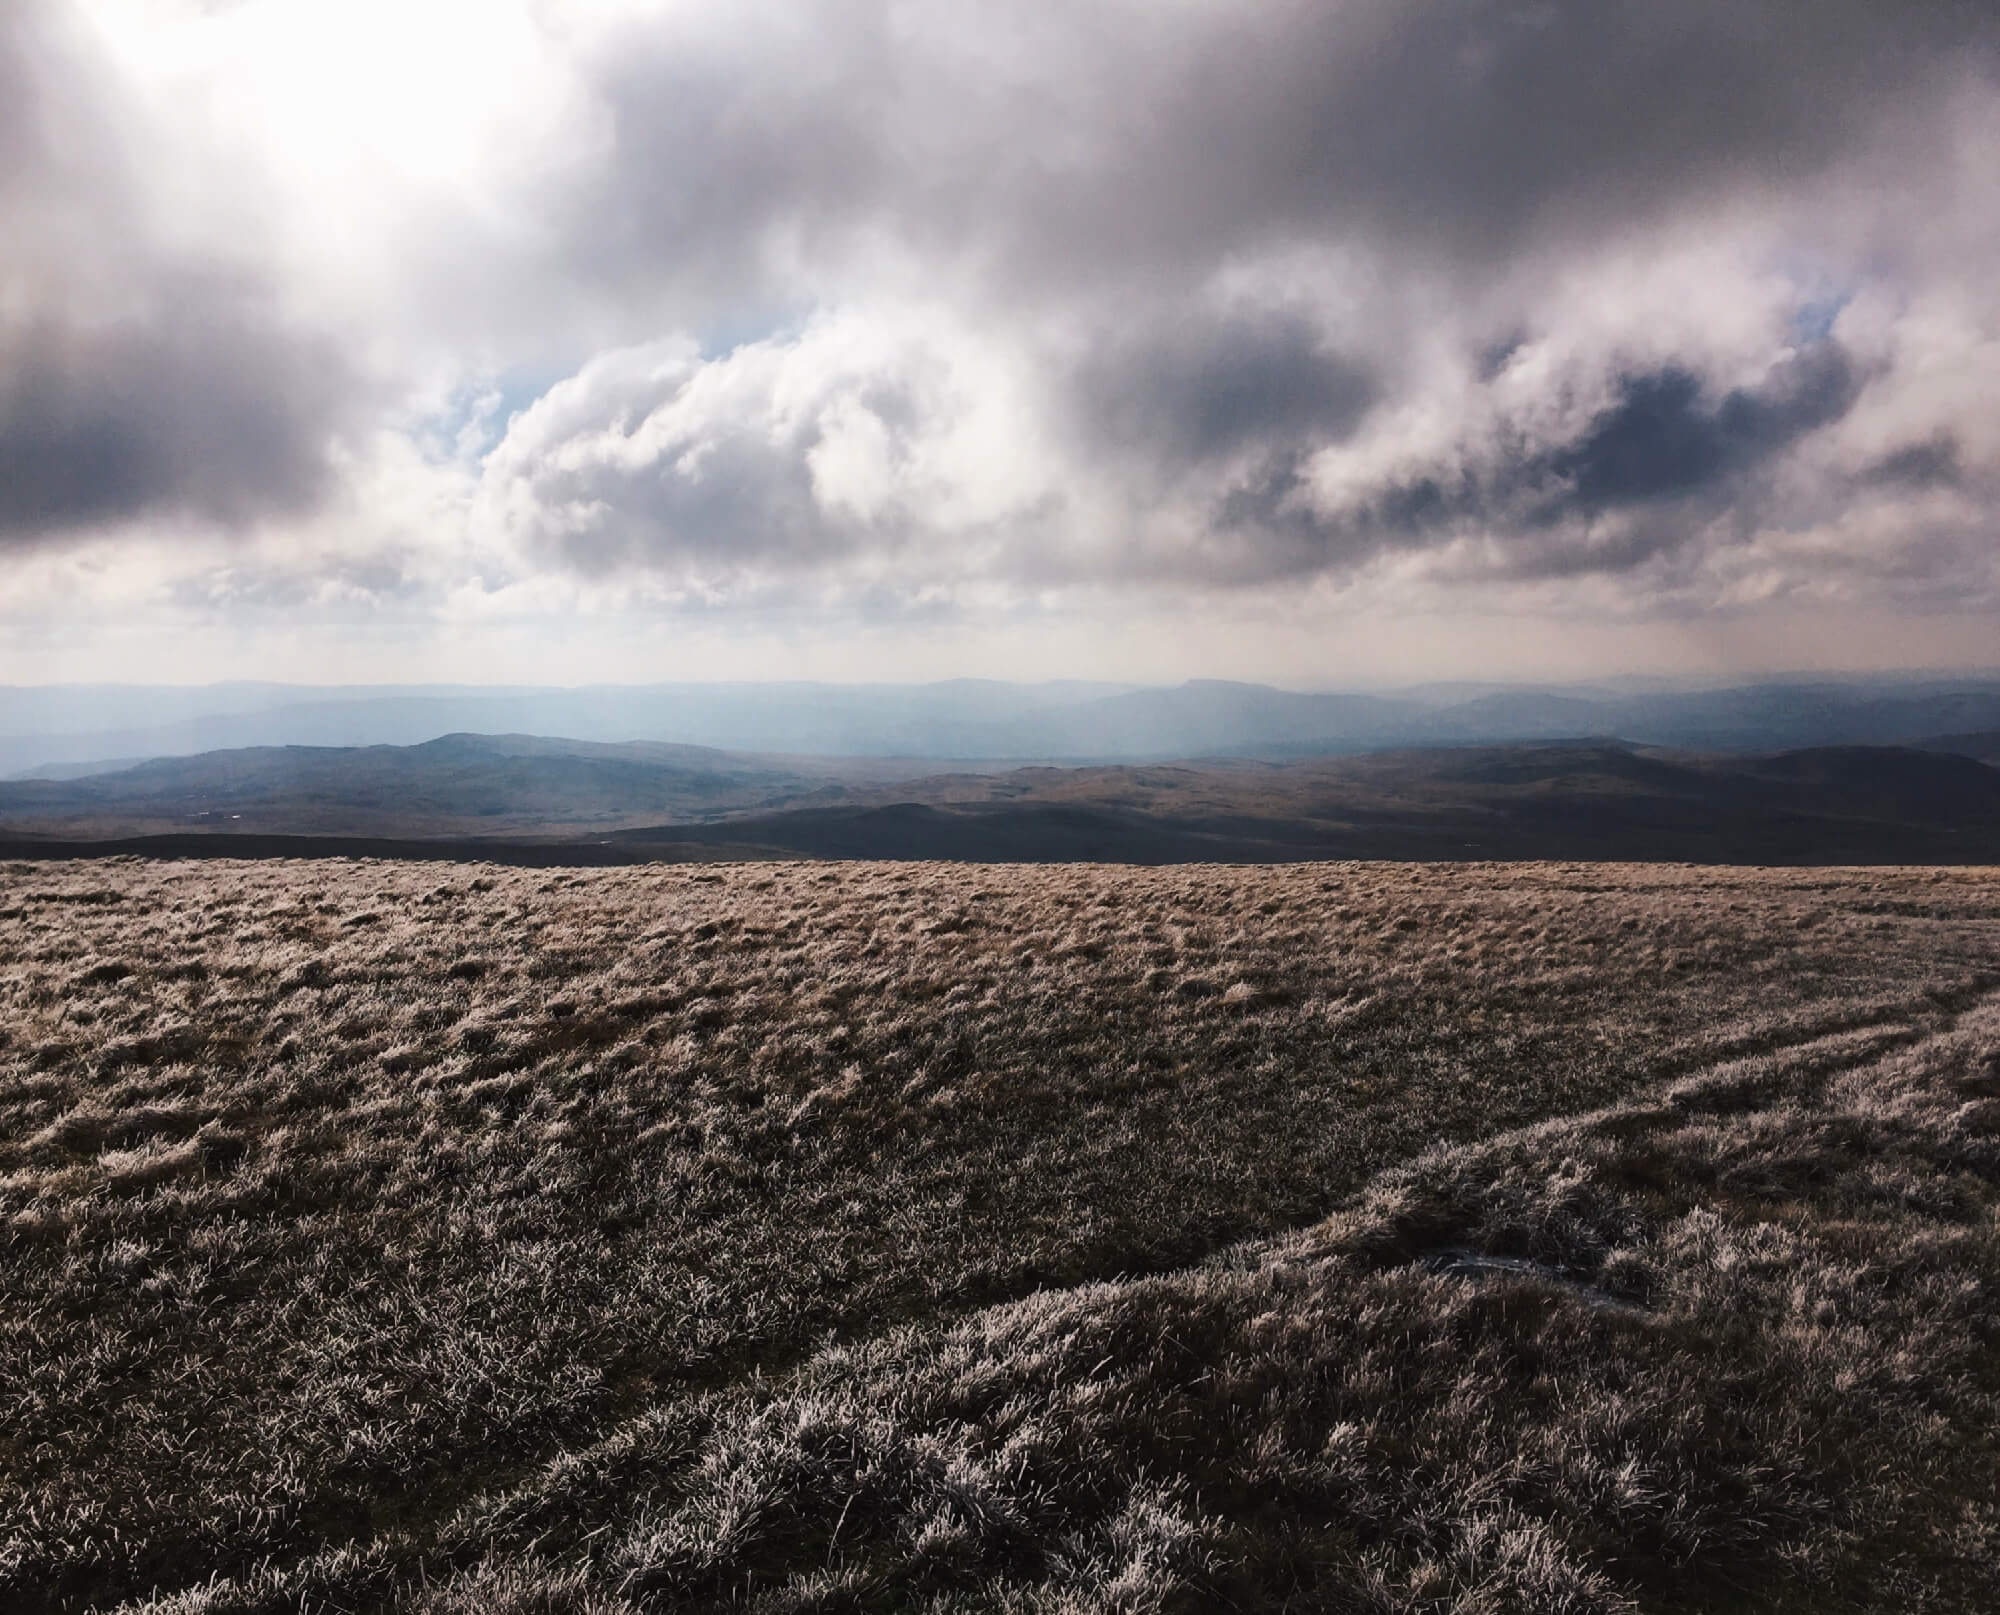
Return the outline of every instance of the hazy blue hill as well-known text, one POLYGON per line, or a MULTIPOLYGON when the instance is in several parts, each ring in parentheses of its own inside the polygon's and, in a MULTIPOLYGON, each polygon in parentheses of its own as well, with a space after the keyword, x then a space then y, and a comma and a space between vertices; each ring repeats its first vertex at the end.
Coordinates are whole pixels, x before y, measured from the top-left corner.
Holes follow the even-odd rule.
POLYGON ((1893 692, 1841 684, 1783 684, 1639 697, 1603 704, 1601 731, 1653 743, 1719 750, 1766 750, 1844 744, 1906 744, 1948 731, 2000 727, 2000 687, 1989 684, 1977 687, 1942 687, 1893 692))
POLYGON ((1203 680, 1167 689, 1140 690, 1105 697, 968 735, 963 752, 975 756, 1071 759, 1162 759, 1213 756, 1294 755, 1383 743, 1411 733, 1422 713, 1414 703, 1366 695, 1296 693, 1253 684, 1203 680))
POLYGON ((67 781, 122 771, 137 766, 152 759, 137 756, 124 758, 106 758, 67 762, 46 762, 22 769, 8 777, 13 781, 49 780, 54 781, 67 781))
POLYGON ((16 774, 42 765, 283 745, 355 746, 416 744, 450 732, 554 734, 607 743, 647 740, 799 755, 979 757, 966 738, 982 726, 1007 725, 1121 692, 1130 686, 1064 681, 1034 684, 957 680, 925 685, 845 685, 790 683, 603 686, 573 689, 216 687, 213 691, 96 687, 85 690, 0 689, 0 771, 16 774))
POLYGON ((781 765, 704 749, 655 743, 613 745, 519 736, 449 735, 413 747, 257 747, 154 760, 118 772, 68 781, 20 781, 0 784, 0 815, 11 821, 117 831, 206 825, 237 830, 398 835, 428 831, 453 835, 486 820, 497 827, 532 829, 659 817, 694 818, 797 799, 824 782, 781 765))
POLYGON ((783 683, 673 684, 568 689, 405 687, 326 689, 268 686, 156 691, 117 687, 0 691, 0 774, 56 776, 134 759, 262 747, 410 746, 450 733, 558 735, 609 745, 639 741, 798 757, 927 759, 934 762, 1138 762, 1198 758, 1298 758, 1437 744, 1469 745, 1606 736, 1688 750, 1753 753, 1829 745, 1908 745, 1940 736, 2000 733, 2000 680, 1795 682, 1713 689, 1617 691, 1610 687, 1427 686, 1404 694, 1309 693, 1213 679, 1149 688, 1067 681, 1027 684, 967 679, 920 685, 783 683))
POLYGON ((1607 732, 1606 702, 1541 691, 1503 691, 1464 700, 1432 715, 1422 726, 1431 737, 1441 740, 1545 739, 1571 737, 1607 732))

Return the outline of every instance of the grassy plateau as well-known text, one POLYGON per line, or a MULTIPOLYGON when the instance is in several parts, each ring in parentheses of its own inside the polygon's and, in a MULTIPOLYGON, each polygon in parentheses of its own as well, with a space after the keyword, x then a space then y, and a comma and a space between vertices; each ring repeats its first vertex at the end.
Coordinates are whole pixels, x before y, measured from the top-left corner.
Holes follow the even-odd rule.
POLYGON ((358 861, 156 862, 0 864, 0 1609, 31 1612, 476 1611, 1969 1611, 1994 1609, 2000 1580, 2000 870, 1516 864, 1126 867, 780 863, 557 870, 358 861))

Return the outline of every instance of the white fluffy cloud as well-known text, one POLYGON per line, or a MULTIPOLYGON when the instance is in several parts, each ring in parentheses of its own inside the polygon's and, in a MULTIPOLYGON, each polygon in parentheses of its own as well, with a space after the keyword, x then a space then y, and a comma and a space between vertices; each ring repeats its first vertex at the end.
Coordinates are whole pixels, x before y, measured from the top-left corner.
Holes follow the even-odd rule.
POLYGON ((690 338, 669 339, 598 356, 513 418, 486 462, 474 521, 513 544, 525 565, 560 564, 592 575, 631 567, 669 574, 689 590, 713 597, 772 578, 888 571, 917 583, 977 573, 998 552, 1030 548, 1057 486, 1027 377, 1013 352, 945 322, 899 311, 822 315, 794 334, 765 338, 705 359, 690 338))

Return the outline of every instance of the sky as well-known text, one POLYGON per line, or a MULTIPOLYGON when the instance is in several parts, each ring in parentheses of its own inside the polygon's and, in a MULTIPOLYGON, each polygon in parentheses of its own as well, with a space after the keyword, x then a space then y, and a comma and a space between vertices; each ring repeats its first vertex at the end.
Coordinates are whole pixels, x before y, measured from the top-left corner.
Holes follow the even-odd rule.
POLYGON ((2000 666, 2000 9, 1982 0, 1270 0, 1028 0, 950 5, 859 0, 9 0, 0 11, 0 681, 623 682, 681 678, 1242 677, 1310 688, 1446 679, 2000 666))

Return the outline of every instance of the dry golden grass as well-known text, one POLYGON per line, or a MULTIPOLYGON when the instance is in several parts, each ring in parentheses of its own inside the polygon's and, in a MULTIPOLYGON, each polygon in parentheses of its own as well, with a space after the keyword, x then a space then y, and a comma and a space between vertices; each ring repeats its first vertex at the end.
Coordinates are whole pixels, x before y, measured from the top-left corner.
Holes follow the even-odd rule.
POLYGON ((1788 871, 1549 865, 1123 869, 781 864, 549 873, 433 864, 92 864, 0 871, 0 1598, 8 1607, 177 1609, 1076 1608, 1974 1608, 2000 1557, 1990 1483, 1999 1413, 1994 1202, 2000 1175, 2000 874, 1965 870, 1788 871))

